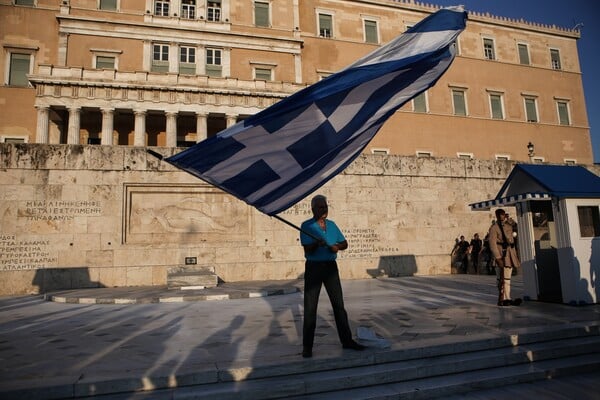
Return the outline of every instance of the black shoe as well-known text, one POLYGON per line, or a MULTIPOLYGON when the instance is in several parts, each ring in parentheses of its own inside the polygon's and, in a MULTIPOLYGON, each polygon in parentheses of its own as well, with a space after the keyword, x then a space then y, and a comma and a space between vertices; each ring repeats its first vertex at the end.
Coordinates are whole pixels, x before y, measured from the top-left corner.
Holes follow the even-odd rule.
POLYGON ((512 300, 511 301, 510 305, 515 306, 520 306, 522 304, 522 300, 520 298, 516 298, 518 299, 512 300))
POLYGON ((302 355, 303 358, 311 358, 312 356, 312 349, 310 348, 303 348, 302 355))
POLYGON ((512 302, 511 300, 502 300, 497 303, 498 306, 510 306, 512 302))
POLYGON ((366 346, 360 344, 354 341, 353 341, 343 344, 343 348, 346 349, 351 349, 360 351, 366 349, 366 346))

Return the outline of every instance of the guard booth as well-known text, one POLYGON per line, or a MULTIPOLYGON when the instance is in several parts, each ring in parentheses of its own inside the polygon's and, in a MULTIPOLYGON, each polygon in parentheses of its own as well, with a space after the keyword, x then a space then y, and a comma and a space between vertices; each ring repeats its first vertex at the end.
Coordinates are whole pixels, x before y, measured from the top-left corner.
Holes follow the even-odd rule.
POLYGON ((476 211, 515 206, 518 230, 518 247, 522 268, 525 299, 578 305, 600 303, 600 178, 581 166, 522 164, 516 164, 495 198, 491 200, 470 204, 472 210, 476 211))

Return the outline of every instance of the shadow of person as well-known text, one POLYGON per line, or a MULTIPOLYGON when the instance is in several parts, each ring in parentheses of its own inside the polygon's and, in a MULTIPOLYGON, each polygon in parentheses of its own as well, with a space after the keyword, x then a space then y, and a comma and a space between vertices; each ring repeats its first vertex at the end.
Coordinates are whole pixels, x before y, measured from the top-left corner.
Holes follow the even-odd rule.
POLYGON ((597 238, 592 239, 591 244, 590 269, 590 284, 594 291, 595 295, 595 303, 600 303, 600 237, 595 237, 597 238))
MULTIPOLYGON (((185 379, 186 375, 192 374, 196 371, 204 369, 208 364, 212 369, 217 361, 218 374, 226 374, 229 366, 236 360, 240 344, 244 337, 234 338, 234 334, 243 324, 245 320, 245 316, 241 315, 236 315, 230 322, 228 326, 215 332, 199 344, 189 351, 188 356, 181 362, 173 368, 173 375, 179 378, 185 379)), ((228 380, 232 380, 232 376, 223 376, 219 379, 228 380)))

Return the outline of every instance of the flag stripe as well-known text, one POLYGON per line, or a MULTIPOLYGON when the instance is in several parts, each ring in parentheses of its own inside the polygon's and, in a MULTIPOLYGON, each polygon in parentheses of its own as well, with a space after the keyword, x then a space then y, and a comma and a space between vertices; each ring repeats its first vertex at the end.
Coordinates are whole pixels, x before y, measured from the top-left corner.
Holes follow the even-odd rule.
POLYGON ((221 188, 270 215, 283 211, 320 187, 349 165, 364 149, 386 120, 402 105, 434 84, 450 65, 455 55, 454 40, 465 27, 466 13, 460 8, 440 10, 419 23, 402 35, 341 71, 285 99, 213 137, 167 159, 171 163, 221 188))

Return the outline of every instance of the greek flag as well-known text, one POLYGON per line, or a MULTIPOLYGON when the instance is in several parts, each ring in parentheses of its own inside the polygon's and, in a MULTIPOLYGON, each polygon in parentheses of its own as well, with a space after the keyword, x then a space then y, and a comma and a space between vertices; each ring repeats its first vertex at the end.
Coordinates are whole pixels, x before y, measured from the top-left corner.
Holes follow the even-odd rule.
POLYGON ((260 112, 166 160, 170 163, 222 189, 271 216, 285 210, 323 185, 348 166, 361 152, 388 118, 401 106, 433 85, 449 67, 455 56, 455 39, 465 27, 467 15, 460 6, 437 11, 386 45, 381 47, 339 72, 290 96, 260 112))

